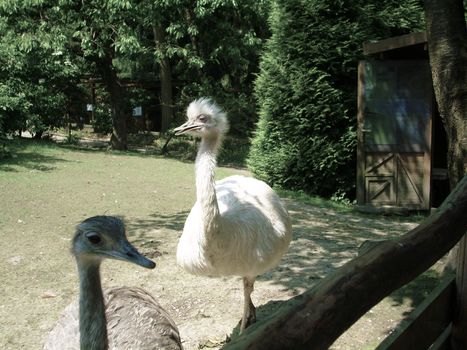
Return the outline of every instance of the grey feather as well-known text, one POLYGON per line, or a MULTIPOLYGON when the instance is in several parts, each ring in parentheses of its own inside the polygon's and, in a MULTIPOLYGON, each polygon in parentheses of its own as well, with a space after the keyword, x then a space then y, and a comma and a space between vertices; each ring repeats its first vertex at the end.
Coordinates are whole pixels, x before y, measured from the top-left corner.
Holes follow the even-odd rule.
MULTIPOLYGON (((104 291, 106 310, 107 326, 109 342, 109 349, 115 350, 146 349, 156 349, 177 350, 182 349, 181 341, 177 327, 169 315, 150 294, 141 288, 120 287, 104 291)), ((44 348, 48 350, 79 350, 79 302, 77 300, 67 306, 56 325, 48 335, 44 348)))

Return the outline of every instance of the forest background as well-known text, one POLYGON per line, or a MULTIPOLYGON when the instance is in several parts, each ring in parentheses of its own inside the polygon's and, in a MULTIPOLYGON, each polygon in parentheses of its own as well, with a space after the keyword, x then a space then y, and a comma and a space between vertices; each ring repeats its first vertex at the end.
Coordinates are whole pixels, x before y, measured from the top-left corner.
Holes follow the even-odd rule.
POLYGON ((113 149, 124 150, 128 148, 128 135, 135 132, 132 117, 133 108, 140 105, 144 111, 156 106, 161 132, 165 133, 182 121, 187 104, 197 97, 210 96, 228 112, 231 126, 230 135, 251 142, 247 163, 253 174, 276 186, 339 199, 353 199, 355 186, 357 64, 363 57, 362 42, 425 30, 422 0, 390 0, 383 3, 376 0, 262 0, 258 1, 238 0, 111 0, 107 1, 41 0, 9 0, 0 2, 0 136, 14 135, 26 130, 38 139, 51 130, 82 121, 91 100, 90 83, 95 85, 95 100, 92 123, 96 131, 111 133, 110 145, 113 149))

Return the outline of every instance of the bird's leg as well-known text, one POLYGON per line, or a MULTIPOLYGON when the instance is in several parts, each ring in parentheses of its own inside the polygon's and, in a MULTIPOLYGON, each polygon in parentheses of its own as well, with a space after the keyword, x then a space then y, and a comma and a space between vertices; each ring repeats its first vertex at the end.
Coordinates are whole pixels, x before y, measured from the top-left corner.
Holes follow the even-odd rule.
POLYGON ((251 293, 253 292, 254 288, 255 277, 243 277, 244 297, 244 310, 242 319, 241 323, 240 332, 241 333, 249 326, 255 322, 256 322, 256 309, 251 299, 251 293))

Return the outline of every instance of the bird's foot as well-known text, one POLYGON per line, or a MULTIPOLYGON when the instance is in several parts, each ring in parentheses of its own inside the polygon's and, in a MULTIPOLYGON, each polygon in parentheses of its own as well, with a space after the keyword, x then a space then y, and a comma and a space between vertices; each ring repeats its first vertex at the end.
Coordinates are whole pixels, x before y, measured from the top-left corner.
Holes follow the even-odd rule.
POLYGON ((244 315, 241 321, 241 325, 239 333, 240 334, 248 327, 254 323, 256 322, 256 309, 253 304, 251 304, 247 314, 244 315))

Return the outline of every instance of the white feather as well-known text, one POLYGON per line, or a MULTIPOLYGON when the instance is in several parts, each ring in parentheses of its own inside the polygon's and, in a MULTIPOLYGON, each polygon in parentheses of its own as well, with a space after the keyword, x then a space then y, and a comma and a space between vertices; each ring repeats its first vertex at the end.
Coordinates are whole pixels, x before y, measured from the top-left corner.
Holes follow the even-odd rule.
POLYGON ((291 221, 287 211, 281 200, 269 186, 263 182, 249 177, 233 176, 214 182, 214 171, 216 164, 216 156, 224 135, 229 127, 226 114, 216 105, 206 98, 191 102, 187 110, 187 122, 175 130, 179 133, 189 133, 202 139, 195 162, 197 200, 186 221, 177 249, 177 261, 180 266, 190 273, 197 275, 214 276, 238 275, 243 277, 245 302, 240 332, 256 320, 255 308, 251 300, 251 294, 256 277, 276 266, 287 249, 291 240, 291 221))
POLYGON ((281 200, 270 187, 263 182, 252 178, 241 176, 232 176, 217 182, 215 187, 221 218, 219 231, 214 239, 216 244, 207 244, 201 218, 203 214, 200 202, 196 202, 187 219, 177 250, 177 263, 189 272, 197 275, 220 276, 234 275, 243 276, 257 276, 269 270, 277 265, 287 249, 291 239, 291 224, 289 216, 281 200))

